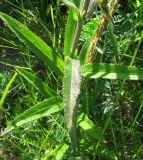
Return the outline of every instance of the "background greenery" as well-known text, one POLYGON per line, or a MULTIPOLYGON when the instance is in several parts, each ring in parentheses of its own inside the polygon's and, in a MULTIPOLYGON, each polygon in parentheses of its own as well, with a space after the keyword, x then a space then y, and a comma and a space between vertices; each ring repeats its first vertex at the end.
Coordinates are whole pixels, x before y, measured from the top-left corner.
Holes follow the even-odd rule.
MULTIPOLYGON (((78 152, 77 157, 81 159, 139 159, 143 159, 143 147, 142 143, 143 139, 142 109, 143 101, 143 85, 142 81, 111 80, 100 79, 96 80, 92 79, 84 79, 82 87, 83 94, 80 99, 81 111, 87 114, 86 125, 80 122, 80 116, 78 120, 79 126, 85 126, 78 129, 78 152), (84 127, 93 126, 88 132, 84 127)), ((62 96, 63 92, 62 87, 62 79, 54 73, 52 69, 48 66, 26 45, 20 41, 14 33, 0 21, 0 49, 1 53, 0 58, 0 98, 4 93, 5 89, 8 85, 15 72, 13 67, 17 67, 17 71, 19 74, 14 80, 8 92, 5 100, 0 110, 0 123, 1 133, 8 126, 13 119, 28 109, 38 104, 48 98, 52 95, 58 95, 62 96), (22 76, 23 68, 39 78, 33 82, 36 78, 29 75, 31 79, 27 81, 26 77, 22 76), (45 83, 49 88, 45 90, 38 86, 39 82, 42 83, 45 89, 45 83)), ((28 122, 5 135, 0 137, 0 159, 32 159, 63 159, 67 160, 74 159, 71 151, 71 147, 64 121, 64 113, 61 111, 36 120, 28 122)), ((143 68, 143 20, 143 0, 138 0, 134 1, 130 0, 124 1, 120 0, 113 17, 114 25, 114 34, 118 42, 114 45, 109 26, 105 27, 103 31, 97 46, 94 52, 94 62, 111 63, 115 63, 114 55, 117 48, 120 59, 119 65, 135 66, 143 68)), ((64 36, 68 14, 68 8, 62 1, 58 0, 52 1, 48 0, 19 0, 10 0, 2 0, 0 3, 0 11, 9 15, 28 27, 31 31, 35 33, 49 45, 53 53, 57 54, 62 59, 64 59, 63 50, 64 52, 64 36)), ((92 17, 83 27, 79 43, 78 48, 79 52, 87 39, 92 37, 98 26, 103 14, 99 7, 97 7, 92 17)))

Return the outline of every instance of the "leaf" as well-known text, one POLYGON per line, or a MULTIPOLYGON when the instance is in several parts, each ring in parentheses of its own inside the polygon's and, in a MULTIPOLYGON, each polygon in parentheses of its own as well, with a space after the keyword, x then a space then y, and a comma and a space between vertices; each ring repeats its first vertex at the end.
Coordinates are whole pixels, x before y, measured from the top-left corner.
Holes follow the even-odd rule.
POLYGON ((100 78, 111 79, 115 79, 132 80, 143 80, 143 70, 142 68, 127 66, 120 65, 114 64, 96 63, 98 64, 87 64, 83 66, 82 67, 82 75, 83 77, 92 78, 96 78, 94 79, 100 78))
POLYGON ((101 144, 101 145, 98 146, 96 153, 98 155, 102 158, 104 157, 105 159, 109 158, 111 160, 118 160, 118 159, 114 152, 110 151, 107 147, 107 146, 101 144))
POLYGON ((46 116, 47 116, 53 113, 61 111, 63 108, 63 102, 61 97, 52 97, 37 104, 32 107, 16 117, 14 119, 8 126, 4 131, 2 134, 3 135, 24 124, 32 121, 43 117, 46 116))
POLYGON ((12 84, 16 78, 17 77, 17 73, 15 73, 9 82, 4 91, 0 100, 0 109, 2 107, 6 97, 10 88, 12 84))
POLYGON ((64 41, 64 55, 66 56, 70 56, 71 54, 73 40, 76 26, 76 21, 74 20, 73 13, 71 10, 68 14, 68 18, 66 26, 65 34, 64 41))
POLYGON ((64 101, 64 110, 66 126, 69 131, 72 143, 73 149, 75 152, 77 140, 76 135, 76 127, 77 109, 77 103, 78 97, 80 93, 80 84, 81 80, 80 69, 80 64, 78 60, 74 60, 69 57, 66 57, 65 66, 65 70, 63 83, 64 101))
POLYGON ((55 149, 54 149, 50 151, 44 156, 43 160, 51 159, 51 160, 55 159, 53 160, 61 160, 64 156, 69 147, 69 145, 63 142, 59 144, 58 144, 55 149))
POLYGON ((83 65, 86 63, 86 58, 89 50, 91 46, 91 42, 90 44, 91 40, 91 38, 88 38, 83 45, 83 46, 80 52, 79 56, 80 64, 83 65))
POLYGON ((0 74, 0 78, 4 77, 4 76, 1 72, 0 74))
POLYGON ((0 17, 5 23, 15 34, 23 43, 33 51, 36 55, 38 57, 49 67, 54 70, 57 75, 59 76, 63 76, 64 65, 63 62, 53 51, 43 40, 31 31, 23 24, 19 22, 13 18, 5 14, 0 12, 0 17))
POLYGON ((69 147, 69 145, 68 145, 65 143, 63 144, 59 147, 58 148, 56 151, 55 158, 55 160, 61 160, 63 157, 65 153, 69 147))
POLYGON ((91 137, 100 141, 104 141, 105 138, 104 137, 102 134, 101 129, 99 127, 95 127, 95 125, 93 123, 88 117, 85 113, 81 113, 78 118, 78 125, 91 137))
POLYGON ((56 94, 56 92, 52 89, 40 79, 35 75, 21 68, 21 69, 16 68, 16 71, 22 76, 31 84, 37 88, 38 88, 41 93, 46 97, 48 98, 50 96, 55 96, 56 94))
POLYGON ((80 16, 80 11, 77 7, 73 1, 74 0, 63 0, 64 3, 70 8, 74 11, 76 12, 77 16, 80 16))

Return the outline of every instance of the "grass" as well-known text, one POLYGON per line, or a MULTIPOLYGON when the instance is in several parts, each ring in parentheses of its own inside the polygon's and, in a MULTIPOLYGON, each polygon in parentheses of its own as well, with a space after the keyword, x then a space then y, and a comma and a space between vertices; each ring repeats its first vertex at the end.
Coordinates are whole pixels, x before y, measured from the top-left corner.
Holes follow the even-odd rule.
POLYGON ((142 0, 132 1, 120 1, 113 16, 114 28, 109 25, 108 21, 98 35, 100 22, 104 15, 99 7, 96 8, 90 20, 86 21, 82 27, 78 43, 73 42, 76 37, 76 29, 75 31, 79 3, 75 9, 71 4, 66 6, 62 1, 48 1, 43 0, 39 1, 14 1, 2 0, 1 11, 0 16, 2 17, 0 35, 0 48, 1 52, 0 63, 0 105, 0 126, 1 130, 0 143, 0 159, 22 159, 41 160, 54 159, 58 160, 63 159, 81 159, 85 160, 92 159, 143 159, 142 130, 142 108, 143 104, 142 99, 143 95, 142 82, 142 57, 142 44, 143 40, 142 23, 142 18, 143 4, 142 0), (72 83, 76 83, 74 76, 72 74, 76 68, 72 64, 75 62, 81 63, 82 83, 81 81, 80 94, 73 100, 71 97, 73 93, 72 83), (72 101, 76 101, 78 108, 78 117, 74 116, 73 119, 69 117, 75 114, 75 109, 67 113, 69 122, 76 126, 76 138, 71 133, 72 128, 67 122, 65 125, 65 116, 63 111, 63 107, 74 108, 72 101), (75 57, 73 59, 68 58, 69 62, 65 64, 66 55, 75 57), (94 47, 92 57, 88 57, 93 46, 94 47), (77 144, 73 148, 72 143, 77 138, 77 144), (72 43, 76 48, 75 52, 72 51, 72 43), (66 105, 65 107, 62 98, 66 98, 66 105), (90 59, 90 64, 86 64, 87 58, 90 59), (93 45, 92 36, 97 43, 93 45), (62 88, 63 80, 66 87, 62 88), (15 18, 18 21, 14 21, 11 17, 15 18), (73 32, 73 37, 68 34, 73 32), (14 78, 15 71, 18 75, 14 78), (4 25, 4 21, 9 25, 4 25), (130 76, 135 73, 135 77, 130 76), (71 26, 73 30, 69 30, 71 26), (9 29, 13 28, 13 32, 9 29))

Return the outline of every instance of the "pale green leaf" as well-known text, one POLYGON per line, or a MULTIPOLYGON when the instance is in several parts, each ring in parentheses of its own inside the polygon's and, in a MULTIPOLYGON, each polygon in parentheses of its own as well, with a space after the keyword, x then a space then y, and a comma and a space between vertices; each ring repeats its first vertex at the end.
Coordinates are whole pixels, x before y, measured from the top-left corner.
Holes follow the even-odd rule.
POLYGON ((80 69, 80 64, 78 60, 74 60, 69 57, 66 57, 65 66, 65 70, 63 84, 64 102, 64 110, 66 126, 69 131, 72 143, 73 149, 75 152, 77 140, 76 135, 76 127, 77 109, 77 103, 78 97, 80 93, 80 84, 81 80, 80 69))
POLYGON ((87 134, 91 137, 96 139, 100 141, 103 141, 104 140, 104 136, 103 136, 100 128, 95 126, 93 123, 88 117, 85 113, 81 113, 78 118, 78 124, 85 132, 87 134))
POLYGON ((131 80, 143 80, 143 69, 141 68, 136 67, 128 66, 113 64, 98 63, 96 64, 87 64, 83 66, 82 67, 82 76, 84 77, 93 78, 97 79, 97 78, 114 79, 131 80))

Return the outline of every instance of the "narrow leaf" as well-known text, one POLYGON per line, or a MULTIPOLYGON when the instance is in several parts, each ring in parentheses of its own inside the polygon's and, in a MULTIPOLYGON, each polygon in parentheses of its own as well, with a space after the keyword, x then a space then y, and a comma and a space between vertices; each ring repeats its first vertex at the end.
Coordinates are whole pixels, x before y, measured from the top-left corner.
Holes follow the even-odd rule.
POLYGON ((73 13, 72 11, 69 11, 68 16, 68 20, 67 21, 65 33, 64 44, 64 55, 66 56, 70 56, 71 55, 72 45, 73 40, 76 26, 76 22, 74 18, 73 13))
POLYGON ((61 145, 58 149, 57 151, 56 149, 55 160, 61 160, 64 156, 65 153, 69 147, 69 145, 68 145, 65 143, 61 145))
POLYGON ((89 64, 82 66, 82 76, 85 77, 93 78, 97 79, 98 78, 115 79, 132 80, 143 80, 143 70, 142 68, 127 66, 120 65, 114 64, 110 64, 100 63, 98 64, 89 64))
POLYGON ((91 38, 90 38, 86 40, 80 52, 79 56, 80 64, 83 65, 86 63, 86 60, 88 52, 91 47, 91 38))
POLYGON ((62 110, 63 108, 63 102, 61 98, 62 97, 53 97, 43 101, 27 110, 23 113, 14 118, 14 119, 8 126, 4 131, 2 134, 3 135, 22 125, 24 124, 40 118, 62 110))
POLYGON ((64 3, 70 8, 75 11, 78 16, 80 16, 80 11, 72 0, 63 0, 64 3))
POLYGON ((63 70, 64 66, 63 62, 53 51, 43 40, 31 31, 24 25, 13 18, 5 14, 0 12, 0 17, 5 23, 15 34, 21 41, 33 51, 36 55, 38 57, 44 62, 45 62, 47 66, 48 66, 55 71, 56 74, 60 76, 63 76, 63 70))
POLYGON ((64 105, 65 119, 66 125, 69 131, 72 143, 73 149, 75 152, 77 140, 76 135, 76 127, 77 109, 77 100, 80 93, 80 84, 81 80, 80 69, 80 64, 78 60, 74 60, 69 57, 66 57, 65 67, 65 71, 63 84, 64 96, 64 105))
POLYGON ((12 84, 17 76, 17 73, 15 73, 9 82, 4 91, 0 100, 0 108, 1 108, 4 102, 10 88, 12 84))
POLYGON ((56 94, 56 92, 52 89, 40 79, 35 75, 21 68, 17 69, 19 68, 16 68, 16 71, 26 79, 27 81, 38 89, 39 89, 39 90, 44 96, 48 98, 50 96, 55 96, 56 94))

